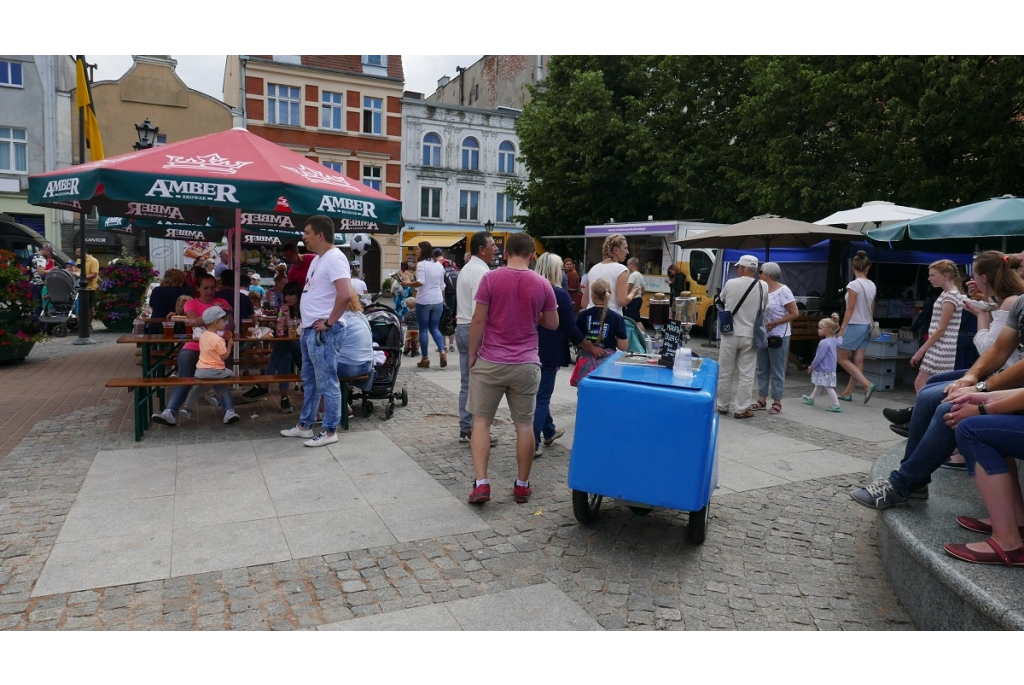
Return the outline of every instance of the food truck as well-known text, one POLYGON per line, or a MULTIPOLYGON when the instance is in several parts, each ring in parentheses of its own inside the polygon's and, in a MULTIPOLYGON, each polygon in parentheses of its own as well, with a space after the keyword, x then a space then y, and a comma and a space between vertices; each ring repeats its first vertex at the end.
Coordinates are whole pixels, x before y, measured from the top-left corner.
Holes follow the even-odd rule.
POLYGON ((670 291, 667 274, 668 267, 674 263, 686 280, 692 296, 696 297, 700 324, 707 330, 712 312, 713 302, 708 296, 707 287, 716 256, 717 250, 705 248, 681 248, 670 243, 725 225, 692 221, 680 221, 676 220, 658 221, 649 220, 644 222, 614 223, 585 226, 583 236, 586 240, 586 258, 583 272, 602 260, 602 248, 605 237, 619 233, 626 237, 630 256, 639 259, 639 270, 644 276, 644 291, 641 316, 647 318, 651 296, 658 293, 668 295, 670 291))

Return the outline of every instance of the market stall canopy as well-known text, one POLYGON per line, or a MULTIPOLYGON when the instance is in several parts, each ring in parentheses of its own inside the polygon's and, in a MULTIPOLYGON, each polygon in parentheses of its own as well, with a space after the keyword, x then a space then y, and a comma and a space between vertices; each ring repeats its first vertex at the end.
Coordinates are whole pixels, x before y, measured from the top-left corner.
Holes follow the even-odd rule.
POLYGON ((747 249, 764 249, 768 258, 772 247, 808 247, 827 239, 849 241, 861 238, 859 233, 780 217, 773 215, 763 215, 733 225, 712 229, 694 236, 672 242, 672 244, 690 248, 699 247, 747 249))
MULTIPOLYGON (((109 217, 99 216, 98 228, 101 231, 131 235, 144 234, 151 238, 218 243, 224 240, 231 227, 210 225, 200 226, 167 222, 126 219, 122 217, 109 217)), ((282 246, 290 242, 297 242, 301 235, 294 231, 263 228, 257 230, 243 223, 243 232, 241 238, 241 244, 248 247, 264 245, 269 246, 282 246)), ((338 246, 348 245, 345 234, 336 231, 333 243, 338 246)))
POLYGON ((674 235, 677 229, 677 222, 671 221, 658 222, 612 223, 607 224, 584 226, 585 237, 604 237, 616 234, 627 236, 634 235, 665 236, 674 235))
POLYGON ((401 223, 401 202, 243 129, 225 131, 28 177, 30 204, 87 213, 95 207, 106 216, 168 221, 194 225, 236 225, 236 211, 241 210, 244 224, 298 232, 307 216, 322 214, 335 219, 336 229, 343 232, 397 233, 401 223))
POLYGON ((417 236, 408 238, 403 242, 402 247, 415 247, 421 242, 426 241, 430 243, 432 247, 436 248, 449 249, 466 240, 465 234, 422 234, 417 236))
POLYGON ((934 214, 935 211, 897 205, 886 201, 870 201, 857 208, 837 212, 813 223, 817 225, 844 226, 846 229, 861 232, 868 229, 895 222, 903 222, 934 214))
POLYGON ((904 241, 944 241, 957 240, 976 243, 980 246, 998 248, 1001 242, 1002 250, 1006 251, 1006 239, 1010 237, 1024 237, 1024 198, 1006 195, 981 202, 954 208, 913 220, 868 230, 863 234, 871 241, 889 243, 904 241))

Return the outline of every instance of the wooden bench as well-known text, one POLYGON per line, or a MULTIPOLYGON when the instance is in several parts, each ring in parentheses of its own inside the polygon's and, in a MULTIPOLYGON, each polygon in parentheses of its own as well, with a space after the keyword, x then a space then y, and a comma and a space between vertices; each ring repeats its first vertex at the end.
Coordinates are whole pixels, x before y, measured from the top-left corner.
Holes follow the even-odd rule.
MULTIPOLYGON (((135 377, 110 379, 106 384, 106 388, 124 388, 134 391, 135 442, 141 441, 144 431, 149 428, 153 411, 152 398, 165 388, 180 387, 249 384, 267 385, 284 382, 288 383, 301 382, 301 376, 297 374, 271 374, 265 375, 235 376, 219 379, 180 378, 176 377, 152 378, 135 377)), ((358 377, 340 378, 342 414, 341 419, 342 429, 347 430, 349 426, 347 409, 349 389, 348 383, 366 381, 368 376, 364 375, 358 377)), ((161 410, 164 408, 160 398, 161 410)))
POLYGON ((790 322, 791 330, 791 342, 800 341, 815 341, 819 340, 817 329, 821 316, 800 316, 790 322))

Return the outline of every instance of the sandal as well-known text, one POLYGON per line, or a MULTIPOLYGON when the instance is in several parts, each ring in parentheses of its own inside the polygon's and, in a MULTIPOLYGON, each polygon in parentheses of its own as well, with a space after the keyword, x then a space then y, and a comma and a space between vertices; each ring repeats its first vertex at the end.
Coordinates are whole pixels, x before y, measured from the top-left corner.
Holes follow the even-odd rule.
POLYGON ((755 411, 762 410, 766 409, 767 405, 765 401, 759 399, 748 407, 748 411, 755 411))
MULTIPOLYGON (((958 516, 956 520, 959 525, 965 529, 974 532, 991 535, 993 526, 978 519, 964 516, 958 516)), ((1020 535, 1024 535, 1024 526, 1018 526, 1020 535)))
POLYGON ((735 413, 734 416, 735 419, 743 419, 750 418, 754 417, 754 412, 748 410, 744 412, 735 413))
POLYGON ((773 401, 772 405, 768 412, 771 415, 776 415, 782 412, 782 407, 781 402, 776 400, 777 401, 773 401))
POLYGON ((847 402, 852 402, 852 395, 839 395, 838 398, 839 400, 847 402))
POLYGON ((875 392, 877 388, 877 384, 872 383, 866 392, 863 402, 866 405, 869 401, 875 392))
POLYGON ((990 537, 986 542, 992 550, 991 552, 976 551, 968 548, 966 544, 956 544, 948 543, 944 545, 945 552, 956 558, 973 563, 984 564, 1004 564, 1009 567, 1015 567, 1024 566, 1024 547, 1008 551, 1005 551, 990 537))

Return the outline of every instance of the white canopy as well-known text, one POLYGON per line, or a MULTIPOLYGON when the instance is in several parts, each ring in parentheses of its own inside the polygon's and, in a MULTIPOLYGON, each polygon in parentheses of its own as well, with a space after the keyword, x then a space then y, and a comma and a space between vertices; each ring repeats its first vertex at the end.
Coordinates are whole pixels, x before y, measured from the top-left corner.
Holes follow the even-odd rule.
POLYGON ((887 223, 906 221, 933 214, 935 211, 897 205, 893 203, 884 201, 870 201, 857 208, 837 212, 814 223, 818 225, 844 226, 848 229, 860 232, 866 229, 880 226, 887 223))

